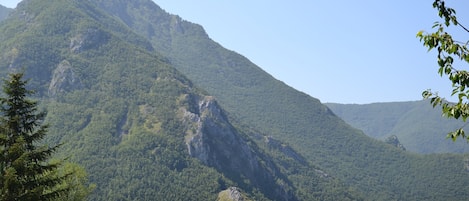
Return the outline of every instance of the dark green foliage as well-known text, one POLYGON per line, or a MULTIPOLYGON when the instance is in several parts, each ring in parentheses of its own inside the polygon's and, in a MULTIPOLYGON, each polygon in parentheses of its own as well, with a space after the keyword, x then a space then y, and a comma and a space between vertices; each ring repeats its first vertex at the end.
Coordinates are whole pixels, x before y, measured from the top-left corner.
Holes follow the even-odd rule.
POLYGON ((26 89, 26 81, 22 80, 23 74, 19 73, 15 74, 11 74, 9 79, 5 80, 3 90, 5 97, 0 98, 1 104, 0 111, 2 115, 0 119, 0 177, 1 191, 0 196, 1 200, 56 200, 70 189, 66 186, 62 188, 58 186, 70 175, 67 174, 60 176, 52 174, 58 167, 59 163, 49 163, 48 161, 53 153, 57 151, 58 146, 51 147, 43 146, 38 146, 37 143, 45 137, 47 130, 47 125, 41 125, 45 113, 37 113, 37 102, 28 99, 28 96, 33 92, 26 89))
POLYGON ((361 105, 357 104, 340 104, 328 103, 326 104, 332 111, 351 125, 361 130, 369 136, 383 141, 393 135, 397 136, 404 147, 410 151, 420 153, 464 153, 469 151, 469 147, 466 142, 453 142, 450 140, 446 140, 446 134, 449 130, 453 130, 461 127, 464 123, 460 121, 443 117, 440 111, 433 109, 428 101, 415 101, 411 102, 399 102, 381 103, 365 104, 361 105))

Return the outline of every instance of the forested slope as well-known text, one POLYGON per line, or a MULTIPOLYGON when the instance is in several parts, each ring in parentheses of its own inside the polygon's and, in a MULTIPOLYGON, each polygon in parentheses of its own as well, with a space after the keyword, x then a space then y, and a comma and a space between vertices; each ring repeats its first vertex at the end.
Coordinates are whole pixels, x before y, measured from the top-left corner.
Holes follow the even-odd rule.
POLYGON ((437 108, 433 108, 428 101, 413 101, 411 102, 399 102, 381 103, 365 104, 361 105, 357 104, 342 104, 328 103, 326 104, 332 111, 351 125, 364 131, 364 133, 377 139, 384 140, 390 136, 395 135, 407 150, 420 153, 464 153, 469 151, 469 147, 465 140, 460 140, 455 142, 446 138, 446 134, 461 127, 464 123, 460 121, 443 117, 441 111, 437 108))
POLYGON ((456 200, 465 196, 463 191, 456 193, 447 187, 460 185, 468 186, 467 173, 464 167, 464 155, 434 155, 422 156, 401 151, 378 141, 369 138, 340 119, 316 99, 295 90, 270 76, 244 57, 232 51, 227 50, 209 38, 201 26, 185 21, 174 15, 169 15, 156 6, 141 6, 151 4, 150 1, 140 0, 136 3, 114 5, 108 0, 101 0, 97 3, 105 10, 119 18, 138 33, 150 40, 156 49, 169 58, 171 62, 197 85, 203 88, 216 97, 229 113, 231 117, 238 119, 245 125, 256 128, 262 132, 271 135, 289 145, 314 164, 322 168, 328 173, 355 187, 372 200, 388 200, 401 199, 405 200, 450 199, 456 200), (428 185, 428 180, 438 181, 428 185))
POLYGON ((469 192, 459 190, 469 186, 466 155, 421 155, 409 153, 368 137, 339 118, 318 100, 296 90, 273 78, 241 55, 225 49, 209 38, 202 27, 165 12, 150 0, 108 0, 86 1, 64 0, 31 0, 22 2, 9 18, 0 23, 0 75, 14 71, 24 71, 32 88, 38 91, 35 98, 42 100, 42 107, 48 111, 47 122, 51 124, 48 143, 64 143, 62 153, 86 167, 92 181, 98 185, 90 200, 151 200, 157 198, 168 200, 215 200, 220 192, 232 186, 240 187, 250 198, 258 200, 463 200, 469 196, 469 192))
MULTIPOLYGON (((30 82, 29 87, 37 91, 35 98, 41 101, 41 108, 49 112, 46 119, 50 126, 46 143, 52 144, 63 143, 60 157, 67 157, 85 167, 93 182, 97 187, 88 200, 216 200, 218 193, 232 186, 238 187, 251 198, 259 200, 356 200, 361 198, 360 194, 352 190, 336 178, 328 176, 289 147, 257 131, 230 121, 216 99, 203 90, 196 87, 153 47, 151 43, 121 22, 99 9, 93 1, 55 0, 31 0, 22 2, 7 20, 0 22, 0 72, 2 77, 11 72, 23 71, 30 82)), ((131 1, 116 2, 116 5, 125 5, 131 1)))

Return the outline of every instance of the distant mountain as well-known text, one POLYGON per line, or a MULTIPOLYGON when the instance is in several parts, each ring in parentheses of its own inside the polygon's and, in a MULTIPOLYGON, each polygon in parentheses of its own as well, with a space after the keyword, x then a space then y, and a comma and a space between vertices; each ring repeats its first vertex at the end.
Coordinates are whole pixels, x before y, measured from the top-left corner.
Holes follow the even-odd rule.
POLYGON ((7 18, 9 14, 13 9, 8 8, 1 5, 0 6, 0 22, 7 18))
POLYGON ((243 56, 228 50, 210 39, 202 27, 165 12, 150 0, 103 0, 87 1, 65 0, 30 0, 22 2, 0 26, 0 77, 12 71, 25 71, 44 109, 48 111, 47 121, 51 126, 46 144, 64 143, 61 153, 87 168, 91 181, 98 185, 90 200, 212 200, 225 197, 231 193, 255 200, 463 200, 469 197, 469 192, 461 190, 469 187, 468 161, 465 155, 451 154, 421 155, 407 152, 371 138, 347 124, 318 100, 296 90, 273 78, 243 56))
POLYGON ((447 133, 463 126, 463 122, 443 117, 439 108, 433 108, 428 101, 415 101, 411 102, 399 102, 381 103, 365 104, 361 105, 355 104, 342 104, 328 103, 326 104, 333 112, 353 126, 362 130, 368 135, 378 139, 383 140, 393 135, 397 136, 399 140, 407 150, 420 153, 462 153, 469 152, 469 146, 466 141, 462 139, 455 142, 445 137, 447 133))

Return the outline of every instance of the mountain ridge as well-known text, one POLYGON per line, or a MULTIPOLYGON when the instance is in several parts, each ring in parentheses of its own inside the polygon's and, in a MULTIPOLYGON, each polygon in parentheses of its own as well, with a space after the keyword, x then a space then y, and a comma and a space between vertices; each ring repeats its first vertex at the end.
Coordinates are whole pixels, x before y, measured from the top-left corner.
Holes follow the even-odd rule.
POLYGON ((397 136, 402 144, 410 151, 426 154, 431 153, 465 153, 469 151, 467 144, 461 140, 454 142, 450 140, 446 139, 446 134, 451 131, 459 128, 463 126, 463 122, 443 117, 441 111, 437 108, 433 108, 427 99, 419 101, 387 102, 367 104, 346 104, 326 103, 326 105, 338 115, 353 126, 362 130, 368 135, 377 139, 382 140, 393 135, 397 136))
MULTIPOLYGON (((172 64, 191 79, 194 83, 218 98, 220 103, 232 117, 238 119, 248 126, 260 128, 261 132, 271 135, 290 146, 316 165, 327 171, 333 169, 336 176, 350 185, 356 185, 365 190, 366 197, 383 196, 379 199, 401 199, 416 196, 423 196, 423 194, 416 195, 410 192, 405 186, 410 187, 416 183, 410 181, 405 185, 398 185, 384 181, 376 175, 384 174, 378 170, 384 167, 378 163, 370 163, 370 154, 378 158, 387 155, 391 158, 398 157, 401 163, 410 163, 405 160, 414 160, 412 155, 389 148, 383 143, 370 139, 358 130, 347 125, 316 99, 295 90, 270 76, 253 64, 249 60, 234 52, 222 49, 220 45, 209 38, 205 32, 201 32, 199 25, 183 21, 177 21, 177 25, 186 31, 173 31, 179 29, 157 29, 164 24, 168 28, 170 23, 158 24, 156 19, 161 15, 168 18, 172 16, 158 11, 150 13, 139 7, 130 6, 126 9, 122 9, 118 12, 111 12, 116 16, 134 17, 127 25, 151 41, 157 50, 164 50, 163 55, 168 57, 172 64), (351 174, 343 169, 356 170, 359 174, 351 174), (156 34, 149 34, 148 30, 161 30, 156 34), (144 20, 136 20, 143 15, 151 16, 144 20), (337 160, 325 157, 332 153, 337 160), (187 31, 193 24, 195 31, 187 31), (128 10, 139 10, 139 15, 128 10), (362 150, 355 150, 350 147, 361 147, 362 150), (383 156, 377 156, 380 152, 383 156)), ((398 164, 393 168, 387 167, 401 180, 405 180, 418 173, 413 170, 406 170, 398 164)), ((438 171, 436 163, 430 166, 436 168, 427 173, 429 177, 438 171)), ((427 160, 435 160, 428 156, 427 160)), ((105 10, 110 8, 101 7, 105 10)), ((176 15, 172 17, 178 19, 176 15)))
MULTIPOLYGON (((90 175, 90 181, 97 183, 97 187, 90 200, 126 200, 164 198, 172 200, 215 200, 219 192, 231 186, 237 186, 257 200, 292 200, 307 199, 316 189, 299 189, 285 174, 285 169, 269 153, 262 150, 238 127, 232 126, 216 100, 200 89, 171 65, 166 58, 160 56, 149 42, 96 7, 93 1, 54 0, 48 1, 31 0, 21 2, 9 18, 0 25, 0 34, 3 41, 0 45, 0 73, 4 75, 13 71, 24 71, 37 93, 35 97, 42 100, 43 105, 49 112, 46 120, 51 126, 47 142, 64 143, 63 154, 73 153, 71 159, 85 166, 90 175)), ((308 179, 319 182, 313 188, 335 189, 347 195, 348 190, 333 179, 322 179, 313 171, 308 179)), ((330 200, 344 196, 325 192, 320 195, 330 200)), ((307 173, 311 166, 302 163, 307 173)), ((281 160, 290 160, 288 156, 281 160)))
POLYGON ((348 125, 317 99, 295 90, 270 76, 241 55, 226 49, 210 39, 200 26, 166 13, 149 0, 127 1, 115 0, 82 1, 62 0, 40 1, 23 1, 10 18, 0 24, 0 59, 0 71, 1 75, 23 68, 39 92, 36 97, 42 100, 49 113, 46 120, 51 124, 49 142, 66 142, 63 153, 73 153, 72 159, 85 166, 90 174, 90 180, 99 184, 90 200, 150 200, 156 197, 171 200, 215 200, 220 192, 232 186, 241 187, 248 197, 258 200, 438 200, 451 195, 455 201, 469 196, 463 191, 456 192, 452 186, 467 187, 469 179, 463 155, 431 155, 425 156, 408 153, 369 137, 348 125), (262 170, 259 178, 251 178, 258 173, 252 170, 256 165, 262 170), (244 164, 235 167, 233 161, 244 164), (223 158, 234 159, 223 162, 223 158), (259 185, 265 181, 267 186, 259 185), (215 103, 210 96, 216 97, 215 103))

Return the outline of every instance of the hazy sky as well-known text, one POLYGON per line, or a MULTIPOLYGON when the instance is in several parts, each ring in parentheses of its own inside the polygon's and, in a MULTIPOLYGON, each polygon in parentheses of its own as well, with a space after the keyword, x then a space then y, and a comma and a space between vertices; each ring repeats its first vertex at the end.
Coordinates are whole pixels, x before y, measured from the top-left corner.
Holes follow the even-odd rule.
MULTIPOLYGON (((178 15, 186 20, 202 25, 212 39, 229 49, 240 53, 278 79, 299 90, 319 99, 323 102, 358 103, 421 100, 421 91, 430 88, 447 97, 451 91, 451 85, 447 78, 440 78, 437 73, 436 52, 428 52, 414 35, 420 30, 431 31, 431 27, 438 19, 436 10, 431 7, 433 0, 421 1, 407 1, 401 0, 387 1, 365 0, 346 1, 306 0, 277 1, 269 0, 243 1, 218 1, 200 0, 196 1, 182 0, 153 0, 161 7, 170 13, 178 15)), ((457 9, 460 22, 469 26, 469 13, 462 8, 469 8, 469 1, 448 0, 447 4, 457 9)), ((18 0, 0 0, 0 4, 13 8, 18 0)), ((460 40, 466 42, 469 38, 469 33, 459 32, 460 40)))

